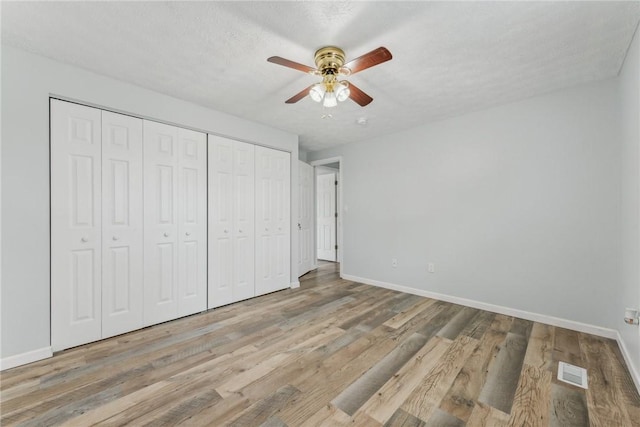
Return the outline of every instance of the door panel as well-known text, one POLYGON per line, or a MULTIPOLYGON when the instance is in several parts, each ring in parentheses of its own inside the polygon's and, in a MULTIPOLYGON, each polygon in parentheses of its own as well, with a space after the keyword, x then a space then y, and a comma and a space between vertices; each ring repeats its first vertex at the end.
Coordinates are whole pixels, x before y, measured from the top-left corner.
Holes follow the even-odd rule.
POLYGON ((177 153, 178 131, 175 127, 144 120, 143 124, 144 130, 144 300, 144 325, 150 325, 173 319, 178 317, 178 264, 177 247, 178 241, 177 204, 174 200, 178 190, 177 174, 178 158, 177 153))
POLYGON ((234 238, 233 251, 234 257, 233 282, 233 298, 235 302, 255 296, 255 279, 254 275, 255 267, 255 156, 255 145, 234 141, 234 152, 233 195, 234 199, 233 208, 234 226, 233 224, 234 238))
POLYGON ((209 237, 218 243, 210 246, 209 261, 210 274, 209 295, 209 307, 216 307, 255 296, 254 275, 254 145, 209 135, 210 164, 209 177, 209 201, 215 201, 209 210, 209 237))
POLYGON ((178 141, 179 157, 178 161, 179 179, 178 199, 179 207, 179 218, 178 259, 179 277, 177 289, 178 293, 178 313, 180 317, 206 310, 207 306, 207 256, 206 252, 207 242, 207 157, 206 134, 184 129, 178 129, 178 141))
POLYGON ((256 211, 260 214, 256 219, 256 233, 258 237, 256 244, 256 265, 260 268, 256 273, 256 294, 262 294, 290 287, 290 158, 290 154, 276 150, 256 146, 256 180, 259 184, 256 193, 256 211))
POLYGON ((327 174, 317 176, 317 245, 317 255, 318 259, 332 261, 336 261, 336 184, 335 186, 336 178, 335 174, 327 174))
POLYGON ((101 260, 102 256, 101 237, 101 111, 96 109, 51 99, 51 292, 52 348, 56 351, 100 339, 102 334, 101 293, 101 260))
POLYGON ((142 120, 128 116, 102 111, 102 188, 103 194, 102 217, 102 323, 102 337, 104 338, 141 328, 143 324, 143 269, 142 148, 142 137, 143 129, 142 120))
POLYGON ((299 161, 299 193, 298 198, 299 202, 298 213, 298 233, 299 237, 298 242, 299 247, 298 262, 298 277, 302 276, 312 269, 314 264, 314 245, 312 228, 313 220, 312 216, 314 209, 314 185, 313 187, 314 168, 306 163, 299 161))
POLYGON ((224 138, 208 135, 209 151, 209 208, 208 215, 209 252, 208 256, 209 262, 208 271, 209 281, 208 308, 221 306, 233 302, 233 292, 232 288, 233 276, 233 245, 232 241, 233 219, 233 141, 224 138))

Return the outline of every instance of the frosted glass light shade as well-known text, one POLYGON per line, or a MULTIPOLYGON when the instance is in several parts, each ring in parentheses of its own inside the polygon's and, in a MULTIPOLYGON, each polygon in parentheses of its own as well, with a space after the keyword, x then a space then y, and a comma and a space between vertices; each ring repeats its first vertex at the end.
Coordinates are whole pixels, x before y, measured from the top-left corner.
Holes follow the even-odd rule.
POLYGON ((350 91, 347 85, 343 83, 338 83, 336 86, 335 93, 336 99, 341 102, 342 102, 349 98, 350 95, 350 91))
POLYGON ((325 90, 324 85, 319 83, 315 85, 310 89, 309 94, 312 100, 316 102, 321 102, 325 93, 325 90))
POLYGON ((323 106, 326 107, 333 107, 337 106, 337 101, 336 96, 334 92, 326 92, 324 98, 323 106))

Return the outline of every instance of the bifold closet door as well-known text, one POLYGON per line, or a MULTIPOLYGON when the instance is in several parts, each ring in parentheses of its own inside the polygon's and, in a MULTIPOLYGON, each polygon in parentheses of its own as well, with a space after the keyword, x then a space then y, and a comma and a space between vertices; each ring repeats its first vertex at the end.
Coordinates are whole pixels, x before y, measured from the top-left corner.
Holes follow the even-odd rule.
POLYGON ((207 310, 207 151, 206 134, 184 129, 178 129, 178 261, 178 315, 183 316, 207 310))
POLYGON ((159 323, 206 309, 206 154, 206 135, 171 126, 144 120, 144 325, 159 323))
POLYGON ((254 271, 254 146, 225 138, 209 135, 209 293, 208 308, 217 307, 255 296, 254 271))
POLYGON ((143 119, 102 111, 102 339, 141 328, 143 324, 143 260, 142 152, 143 119))
POLYGON ((262 147, 255 146, 256 174, 256 264, 256 294, 259 295, 290 287, 290 153, 262 147))
POLYGON ((144 281, 144 325, 150 325, 173 319, 178 317, 178 208, 177 202, 178 182, 178 129, 172 126, 144 120, 144 281))
POLYGON ((51 293, 52 349, 56 351, 100 339, 102 319, 101 308, 101 264, 102 260, 101 227, 101 110, 56 100, 51 100, 51 293))

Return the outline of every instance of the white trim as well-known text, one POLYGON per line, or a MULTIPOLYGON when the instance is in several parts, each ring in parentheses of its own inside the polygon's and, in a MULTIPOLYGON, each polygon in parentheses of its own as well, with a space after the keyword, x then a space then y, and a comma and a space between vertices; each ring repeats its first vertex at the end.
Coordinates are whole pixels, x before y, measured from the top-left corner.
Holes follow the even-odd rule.
POLYGON ((597 326, 556 317, 482 302, 428 291, 390 283, 344 274, 342 278, 348 280, 393 290, 444 301, 506 315, 573 330, 611 339, 616 339, 619 335, 617 330, 597 326))
POLYGON ((298 288, 300 287, 300 283, 299 281, 295 281, 290 283, 290 287, 291 289, 298 288))
POLYGON ((322 166, 327 164, 336 163, 336 162, 341 163, 342 159, 342 156, 335 156, 337 157, 333 157, 324 159, 315 160, 308 163, 312 166, 322 166))
POLYGON ((37 361, 49 358, 53 356, 52 348, 50 346, 30 351, 20 354, 12 356, 7 357, 0 359, 0 371, 9 369, 37 361))
POLYGON ((616 331, 617 334, 616 339, 628 369, 639 393, 640 391, 640 372, 635 368, 637 367, 633 364, 633 360, 629 351, 625 344, 624 340, 618 331, 616 331))

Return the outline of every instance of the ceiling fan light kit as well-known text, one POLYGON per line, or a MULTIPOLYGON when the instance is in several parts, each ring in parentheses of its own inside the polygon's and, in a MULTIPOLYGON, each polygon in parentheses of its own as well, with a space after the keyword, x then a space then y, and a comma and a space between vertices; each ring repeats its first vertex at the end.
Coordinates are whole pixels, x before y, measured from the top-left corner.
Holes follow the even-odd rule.
POLYGON ((345 55, 343 50, 334 46, 328 46, 317 50, 314 56, 316 69, 276 56, 268 58, 267 61, 313 75, 322 77, 322 81, 304 89, 292 97, 285 101, 285 103, 295 103, 308 95, 315 102, 322 103, 323 107, 330 108, 337 106, 338 102, 343 102, 349 98, 363 107, 369 104, 374 99, 346 80, 338 80, 338 76, 349 76, 361 71, 392 59, 391 53, 385 47, 380 47, 345 64, 345 55))

